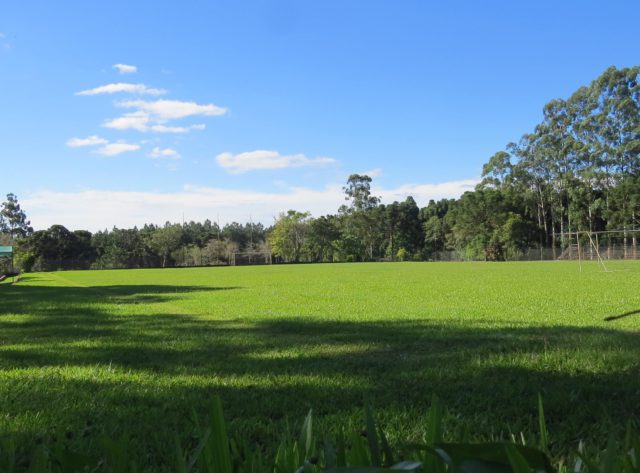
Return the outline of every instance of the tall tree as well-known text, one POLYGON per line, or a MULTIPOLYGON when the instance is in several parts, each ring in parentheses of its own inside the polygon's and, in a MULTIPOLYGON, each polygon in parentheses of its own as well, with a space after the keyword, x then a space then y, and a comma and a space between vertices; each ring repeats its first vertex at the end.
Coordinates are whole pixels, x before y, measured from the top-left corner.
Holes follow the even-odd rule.
POLYGON ((21 208, 17 198, 14 194, 10 193, 6 196, 7 201, 3 202, 0 211, 0 231, 7 233, 14 238, 20 238, 25 237, 33 233, 33 229, 30 225, 30 221, 28 221, 25 213, 21 208))
POLYGON ((492 156, 482 169, 482 180, 480 185, 483 187, 494 187, 500 189, 507 186, 509 184, 512 170, 511 155, 505 151, 499 151, 492 156))
POLYGON ((347 181, 347 185, 342 189, 345 193, 345 200, 349 200, 351 203, 351 207, 357 211, 367 210, 375 207, 380 201, 379 197, 372 196, 370 186, 373 179, 367 175, 351 174, 347 181))
POLYGON ((372 195, 370 187, 372 180, 368 175, 351 174, 347 180, 347 184, 343 189, 345 193, 345 200, 350 201, 350 206, 343 205, 339 210, 342 222, 342 232, 348 249, 353 257, 363 260, 372 260, 383 238, 382 226, 383 228, 382 209, 377 208, 380 198, 372 195))

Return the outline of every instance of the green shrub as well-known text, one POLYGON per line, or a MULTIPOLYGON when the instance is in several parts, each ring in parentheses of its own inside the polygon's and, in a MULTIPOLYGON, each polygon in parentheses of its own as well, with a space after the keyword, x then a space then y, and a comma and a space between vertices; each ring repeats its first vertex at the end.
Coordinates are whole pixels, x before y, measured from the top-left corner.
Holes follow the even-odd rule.
POLYGON ((36 262, 36 256, 31 252, 26 250, 22 250, 18 249, 14 255, 14 259, 15 269, 25 272, 31 272, 36 262))

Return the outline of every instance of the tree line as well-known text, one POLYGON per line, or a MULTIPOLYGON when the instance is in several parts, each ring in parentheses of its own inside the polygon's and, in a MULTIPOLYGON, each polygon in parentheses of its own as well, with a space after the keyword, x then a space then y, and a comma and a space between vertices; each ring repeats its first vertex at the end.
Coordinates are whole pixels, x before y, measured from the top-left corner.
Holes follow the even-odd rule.
POLYGON ((34 233, 14 195, 9 193, 0 213, 0 243, 10 241, 17 245, 20 264, 27 269, 126 268, 232 264, 239 253, 251 262, 264 262, 273 257, 276 262, 304 262, 436 260, 451 252, 461 259, 480 260, 507 260, 523 258, 532 250, 548 249, 550 257, 557 258, 569 244, 571 232, 600 232, 620 230, 619 234, 595 233, 598 244, 636 249, 640 209, 640 66, 620 69, 611 67, 589 85, 581 87, 567 99, 555 99, 544 105, 542 121, 531 131, 493 155, 483 167, 481 183, 457 199, 432 200, 421 209, 411 196, 402 201, 385 204, 371 190, 372 179, 368 175, 351 174, 344 187, 345 203, 335 213, 315 218, 305 211, 291 210, 281 214, 270 228, 254 223, 219 225, 210 221, 179 224, 145 225, 141 228, 106 230, 92 234, 87 231, 70 231, 59 224, 34 233))
POLYGON ((585 231, 594 232, 621 230, 624 246, 631 240, 632 246, 636 246, 635 232, 638 227, 640 195, 640 66, 618 69, 611 67, 589 85, 580 88, 566 100, 556 99, 546 104, 543 110, 543 120, 535 129, 493 156, 483 168, 483 179, 480 189, 494 189, 518 205, 519 214, 533 223, 540 233, 540 244, 553 248, 566 245, 565 236, 568 232, 585 231))
POLYGON ((312 219, 308 214, 292 211, 281 215, 272 232, 274 252, 291 261, 309 261, 397 259, 435 260, 444 251, 454 252, 464 259, 489 260, 519 259, 532 249, 550 249, 548 255, 554 259, 572 240, 571 232, 593 232, 598 245, 621 245, 625 252, 631 247, 635 254, 640 218, 640 66, 621 69, 611 67, 589 85, 580 88, 567 99, 554 99, 543 107, 543 120, 534 129, 492 156, 482 169, 482 180, 474 191, 465 193, 458 199, 431 200, 426 207, 419 209, 411 197, 402 203, 382 204, 370 192, 370 178, 352 174, 344 191, 351 205, 341 207, 336 215, 312 219))

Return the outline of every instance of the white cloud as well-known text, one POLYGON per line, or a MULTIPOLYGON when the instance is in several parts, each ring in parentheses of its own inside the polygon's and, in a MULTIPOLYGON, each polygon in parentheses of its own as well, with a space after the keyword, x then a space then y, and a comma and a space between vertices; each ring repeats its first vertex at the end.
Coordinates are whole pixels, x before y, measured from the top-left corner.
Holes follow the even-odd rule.
POLYGON ((316 215, 335 211, 343 202, 341 186, 333 186, 322 190, 300 189, 296 188, 277 193, 185 186, 182 191, 162 193, 97 190, 85 190, 77 192, 62 192, 46 191, 38 192, 21 200, 23 207, 29 209, 29 217, 36 229, 43 229, 57 223, 72 229, 86 229, 94 231, 115 226, 129 228, 146 223, 162 224, 168 220, 179 222, 183 215, 190 220, 203 221, 208 218, 214 220, 219 216, 222 224, 233 221, 248 221, 251 214, 253 221, 271 225, 279 212, 294 209, 309 210, 316 215))
POLYGON ((67 141, 67 146, 74 148, 81 147, 105 145, 91 152, 93 153, 108 156, 114 156, 126 152, 139 150, 140 146, 136 144, 132 144, 121 141, 115 143, 111 143, 107 140, 96 135, 92 135, 85 138, 72 138, 67 141))
POLYGON ((426 206, 429 200, 438 200, 446 198, 455 198, 467 191, 473 191, 476 185, 480 182, 479 178, 470 179, 433 184, 408 184, 392 189, 388 189, 372 187, 372 193, 381 197, 384 202, 388 202, 405 200, 408 196, 412 196, 420 206, 426 206))
POLYGON ((180 126, 154 125, 149 128, 150 132, 151 131, 162 133, 184 133, 188 132, 192 130, 205 130, 205 124, 195 124, 197 125, 186 126, 188 127, 180 126))
POLYGON ((110 143, 94 151, 94 153, 106 156, 113 156, 121 154, 121 153, 135 151, 140 149, 140 145, 122 142, 110 143))
POLYGON ((113 68, 118 70, 118 71, 121 75, 128 74, 136 73, 137 71, 137 67, 133 65, 121 64, 120 62, 119 64, 115 64, 112 66, 113 68))
POLYGON ((69 139, 66 143, 68 147, 76 148, 77 147, 94 146, 103 144, 107 144, 108 142, 107 140, 96 135, 92 135, 85 138, 73 138, 69 139))
POLYGON ((106 121, 103 125, 103 127, 121 130, 132 129, 140 131, 147 131, 149 128, 150 117, 146 112, 140 111, 128 113, 120 117, 106 121))
POLYGON ((198 104, 194 102, 161 99, 154 101, 132 100, 118 102, 117 106, 125 108, 135 108, 139 111, 143 111, 153 116, 156 121, 161 123, 169 120, 185 118, 191 116, 216 116, 225 114, 227 110, 214 104, 198 104))
POLYGON ((153 124, 150 114, 139 109, 138 111, 127 113, 120 117, 108 120, 103 123, 103 127, 120 130, 133 129, 142 132, 175 133, 185 133, 191 130, 204 130, 205 124, 199 124, 188 126, 170 126, 162 124, 153 124))
POLYGON ((91 152, 93 153, 108 156, 114 156, 126 152, 140 150, 140 146, 136 144, 132 144, 121 141, 111 143, 107 140, 96 135, 92 135, 85 138, 72 138, 67 141, 66 145, 73 148, 82 147, 105 145, 91 152))
POLYGON ((154 147, 153 149, 147 156, 154 159, 163 158, 168 158, 177 160, 181 159, 181 155, 175 150, 170 148, 166 148, 162 149, 159 147, 154 147))
POLYGON ((121 83, 111 83, 91 89, 78 92, 75 95, 84 96, 90 96, 102 94, 124 93, 128 93, 152 95, 162 95, 166 93, 166 89, 150 88, 143 84, 121 83))
POLYGON ((372 178, 378 177, 382 175, 382 169, 380 168, 374 168, 367 171, 358 174, 365 175, 366 175, 372 178))
MULTIPOLYGON (((280 212, 290 209, 310 211, 315 217, 334 212, 345 202, 342 185, 334 184, 319 190, 304 188, 287 188, 274 192, 190 186, 185 186, 182 191, 158 193, 152 192, 135 192, 100 190, 84 190, 76 192, 43 191, 32 194, 21 200, 23 207, 29 209, 29 216, 36 229, 43 229, 55 224, 62 224, 73 230, 84 229, 95 231, 115 226, 129 228, 147 223, 163 224, 166 220, 181 221, 183 213, 188 220, 203 221, 208 218, 214 221, 219 214, 222 224, 233 221, 246 222, 250 214, 254 221, 270 225, 280 212)), ((413 195, 420 207, 426 205, 430 199, 455 198, 467 190, 471 190, 478 180, 471 179, 437 184, 422 184, 401 186, 395 189, 373 189, 374 195, 381 195, 385 204, 395 200, 404 200, 407 195, 413 195)))
POLYGON ((218 164, 232 174, 238 174, 250 171, 290 168, 295 168, 307 166, 319 166, 333 164, 337 162, 335 159, 326 157, 309 158, 302 154, 290 155, 282 155, 276 151, 268 150, 257 150, 233 155, 229 151, 215 156, 218 164))

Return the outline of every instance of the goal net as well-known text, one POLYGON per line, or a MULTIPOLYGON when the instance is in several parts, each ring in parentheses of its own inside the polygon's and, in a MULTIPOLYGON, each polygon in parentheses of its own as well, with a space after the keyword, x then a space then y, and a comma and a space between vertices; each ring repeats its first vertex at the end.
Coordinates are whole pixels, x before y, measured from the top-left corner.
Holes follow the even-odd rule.
POLYGON ((233 266, 248 265, 268 265, 272 264, 272 256, 270 252, 235 252, 231 254, 229 264, 233 266))
POLYGON ((637 242, 640 237, 640 230, 611 230, 607 231, 581 231, 558 234, 566 244, 558 259, 573 260, 580 262, 595 261, 606 271, 608 270, 608 263, 614 261, 636 260, 640 259, 640 249, 637 242))

